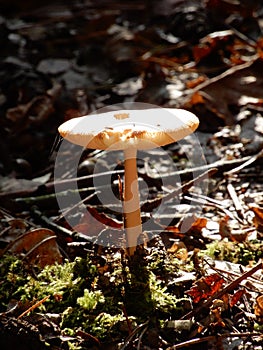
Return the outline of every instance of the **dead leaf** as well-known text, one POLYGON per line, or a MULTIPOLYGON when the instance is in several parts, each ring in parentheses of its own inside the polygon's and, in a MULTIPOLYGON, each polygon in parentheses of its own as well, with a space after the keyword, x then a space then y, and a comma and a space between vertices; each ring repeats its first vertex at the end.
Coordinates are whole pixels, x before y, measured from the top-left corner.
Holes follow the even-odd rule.
POLYGON ((183 261, 187 260, 188 256, 188 251, 186 245, 181 241, 177 241, 179 242, 174 242, 171 247, 167 249, 168 254, 169 253, 173 253, 178 259, 183 261))
POLYGON ((237 228, 236 225, 235 221, 231 222, 229 217, 230 216, 226 215, 219 221, 219 234, 221 235, 222 239, 226 238, 233 242, 236 242, 241 243, 246 241, 252 232, 251 228, 241 226, 241 228, 239 228, 239 223, 237 228))
POLYGON ((198 44, 193 48, 193 53, 195 61, 198 63, 204 59, 209 57, 209 56, 213 55, 214 60, 215 59, 214 55, 218 56, 218 57, 221 62, 221 66, 224 61, 224 56, 222 51, 222 47, 226 48, 227 50, 230 45, 226 45, 232 41, 233 39, 233 32, 230 30, 226 30, 224 31, 220 31, 209 34, 200 40, 198 44))
POLYGON ((225 215, 221 220, 220 218, 219 227, 219 232, 222 238, 229 238, 231 233, 231 231, 229 225, 229 220, 231 218, 227 215, 225 215))
POLYGON ((190 290, 186 291, 186 294, 190 295, 193 299, 193 302, 196 303, 201 302, 199 301, 204 300, 218 292, 224 282, 224 280, 221 276, 216 273, 210 275, 209 276, 203 277, 196 281, 190 290))
POLYGON ((263 295, 259 295, 256 299, 256 301, 254 305, 253 305, 255 316, 256 314, 257 320, 260 324, 263 324, 263 295))
POLYGON ((36 264, 42 267, 53 264, 56 262, 61 263, 62 261, 62 256, 59 250, 58 246, 56 242, 56 237, 55 233, 51 230, 44 228, 38 228, 27 232, 17 238, 12 242, 8 246, 6 250, 13 253, 18 254, 23 258, 26 258, 28 262, 32 264, 36 264))
POLYGON ((78 232, 82 233, 89 236, 97 236, 104 228, 105 230, 105 225, 95 218, 94 217, 94 216, 89 213, 85 213, 78 224, 74 226, 74 230, 78 232))
POLYGON ((115 229, 122 229, 123 225, 123 223, 103 213, 98 212, 95 208, 90 206, 86 206, 88 212, 84 214, 80 222, 76 225, 74 227, 75 230, 84 234, 86 234, 90 236, 96 236, 103 230, 108 227, 115 229))
POLYGON ((257 230, 261 233, 263 233, 263 208, 259 206, 254 205, 250 205, 249 208, 253 211, 254 215, 253 222, 257 230))
POLYGON ((262 316, 263 318, 263 295, 261 295, 256 298, 256 302, 254 306, 256 316, 262 316))
POLYGON ((7 221, 10 227, 8 231, 9 234, 14 235, 18 234, 18 231, 21 235, 21 232, 24 233, 28 225, 26 221, 22 219, 16 218, 12 218, 7 221))
POLYGON ((201 93, 199 93, 198 91, 193 93, 190 100, 190 104, 193 106, 200 104, 204 105, 205 104, 205 100, 201 93))
POLYGON ((193 235, 199 237, 203 236, 202 235, 202 229, 206 227, 208 219, 201 217, 197 217, 194 215, 190 214, 183 217, 182 218, 179 222, 178 227, 180 231, 181 232, 185 232, 187 228, 187 234, 189 235, 193 235))
POLYGON ((13 122, 20 131, 30 126, 31 124, 38 125, 42 123, 48 119, 50 115, 54 112, 54 109, 52 100, 49 96, 45 95, 41 95, 34 98, 28 103, 24 105, 19 105, 13 108, 9 108, 7 112, 7 118, 13 122))
POLYGON ((193 80, 191 80, 187 82, 186 81, 186 85, 188 89, 192 89, 199 85, 199 84, 204 82, 207 79, 203 76, 199 76, 199 77, 193 80))
POLYGON ((230 299, 229 306, 232 307, 236 305, 237 303, 246 292, 246 290, 244 289, 239 289, 238 291, 234 293, 235 294, 230 297, 230 299))
POLYGON ((210 308, 210 318, 209 316, 211 326, 216 327, 225 327, 225 324, 223 320, 221 315, 222 313, 225 309, 225 305, 223 300, 219 299, 215 299, 212 304, 210 308))
POLYGON ((104 213, 101 213, 97 211, 94 207, 88 206, 87 208, 90 213, 93 217, 101 222, 106 226, 107 226, 118 229, 122 229, 123 227, 123 223, 117 220, 112 218, 104 213))
POLYGON ((191 231, 192 230, 196 231, 201 232, 202 229, 206 227, 207 223, 208 220, 206 218, 202 217, 198 217, 193 223, 191 227, 191 231))

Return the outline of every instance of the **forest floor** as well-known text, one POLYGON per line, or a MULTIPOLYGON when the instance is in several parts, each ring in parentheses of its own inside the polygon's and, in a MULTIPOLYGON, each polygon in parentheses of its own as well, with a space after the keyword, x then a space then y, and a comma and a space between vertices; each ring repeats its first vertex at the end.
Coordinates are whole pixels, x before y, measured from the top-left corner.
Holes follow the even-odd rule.
POLYGON ((263 349, 263 280, 262 276, 263 236, 263 7, 260 1, 189 0, 140 1, 54 1, 36 5, 30 0, 24 7, 16 1, 1 1, 0 36, 1 52, 0 75, 0 349, 6 349, 70 349, 140 350, 205 349, 263 349), (138 106, 146 111, 149 106, 186 109, 198 116, 200 124, 196 132, 183 140, 161 148, 139 152, 137 161, 141 203, 143 238, 133 257, 127 255, 120 194, 123 180, 123 153, 84 149, 62 141, 58 136, 58 125, 69 119, 106 110, 110 107, 115 110, 138 106))

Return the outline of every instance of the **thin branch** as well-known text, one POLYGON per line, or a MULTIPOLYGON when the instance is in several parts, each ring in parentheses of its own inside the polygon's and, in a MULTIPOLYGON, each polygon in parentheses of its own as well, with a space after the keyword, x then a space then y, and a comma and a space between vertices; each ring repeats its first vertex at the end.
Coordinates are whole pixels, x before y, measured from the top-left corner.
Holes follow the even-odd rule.
POLYGON ((220 291, 211 296, 209 299, 204 302, 198 307, 194 309, 182 317, 181 319, 188 319, 198 314, 204 309, 208 307, 212 304, 214 299, 221 299, 224 294, 228 293, 239 286, 242 281, 246 279, 252 275, 258 270, 263 268, 263 265, 261 261, 259 263, 239 277, 233 281, 220 291))
POLYGON ((242 332, 244 333, 228 333, 220 335, 214 335, 201 338, 197 338, 186 341, 168 348, 166 349, 169 350, 175 350, 179 349, 183 347, 189 347, 196 344, 206 342, 212 342, 212 341, 216 342, 218 339, 219 338, 243 338, 252 337, 261 336, 262 334, 258 332, 256 333, 246 332, 242 332))
POLYGON ((155 208, 159 206, 163 201, 167 201, 179 195, 179 194, 188 192, 191 187, 196 185, 203 181, 203 180, 208 178, 208 177, 213 175, 217 172, 217 168, 212 168, 207 170, 194 179, 191 180, 186 183, 182 186, 163 196, 159 198, 156 198, 152 200, 149 200, 142 204, 141 209, 142 211, 147 212, 151 211, 155 208))
POLYGON ((239 199, 237 195, 236 191, 234 187, 230 182, 227 186, 227 189, 235 207, 236 211, 238 215, 241 219, 245 219, 244 218, 243 208, 239 199))
POLYGON ((19 319, 26 315, 30 312, 37 308, 41 305, 48 299, 49 299, 50 295, 49 295, 45 297, 33 305, 17 317, 19 319))
POLYGON ((234 174, 238 172, 246 167, 251 164, 258 160, 258 159, 263 157, 263 149, 258 153, 250 157, 249 158, 249 159, 239 166, 224 173, 224 175, 229 176, 234 174))

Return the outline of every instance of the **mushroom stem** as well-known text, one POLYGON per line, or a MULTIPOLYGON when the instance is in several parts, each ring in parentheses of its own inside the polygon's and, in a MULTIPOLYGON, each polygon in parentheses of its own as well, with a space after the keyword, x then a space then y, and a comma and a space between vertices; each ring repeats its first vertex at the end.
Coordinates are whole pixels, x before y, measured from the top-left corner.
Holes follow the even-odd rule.
POLYGON ((128 253, 130 256, 133 255, 136 249, 138 237, 142 232, 141 216, 140 207, 140 199, 138 185, 137 162, 137 149, 132 147, 124 150, 124 177, 125 175, 124 184, 124 200, 123 204, 124 212, 124 225, 126 232, 127 243, 128 249, 128 253))

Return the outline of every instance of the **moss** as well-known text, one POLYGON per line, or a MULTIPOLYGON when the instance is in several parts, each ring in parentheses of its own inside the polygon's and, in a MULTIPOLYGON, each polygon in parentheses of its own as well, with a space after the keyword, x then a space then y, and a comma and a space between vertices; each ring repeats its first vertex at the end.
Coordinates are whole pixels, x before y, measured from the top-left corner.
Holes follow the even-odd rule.
POLYGON ((237 263, 241 264, 245 266, 249 265, 250 262, 257 261, 261 258, 263 258, 263 242, 257 241, 248 241, 240 243, 236 242, 231 242, 222 240, 207 244, 207 249, 203 250, 201 254, 205 254, 209 256, 214 259, 228 261, 233 263, 237 263))
POLYGON ((6 254, 1 260, 0 267, 0 273, 2 280, 0 284, 0 312, 4 312, 10 299, 10 296, 15 295, 17 291, 20 287, 24 286, 28 274, 21 260, 18 259, 14 256, 6 254))
MULTIPOLYGON (((125 260, 121 255, 110 255, 105 258, 105 265, 98 264, 98 257, 89 255, 85 258, 76 258, 72 262, 66 261, 62 264, 47 266, 42 270, 38 270, 37 267, 30 268, 14 256, 7 255, 3 257, 0 266, 0 272, 4 278, 0 286, 0 298, 2 311, 6 311, 6 307, 11 299, 15 299, 19 302, 32 302, 40 300, 46 296, 50 296, 48 300, 40 306, 40 312, 60 313, 61 319, 60 326, 64 333, 74 337, 75 332, 80 329, 97 337, 102 341, 107 341, 116 338, 126 338, 129 333, 129 327, 127 319, 135 325, 150 320, 158 323, 175 313, 180 307, 180 299, 177 299, 173 292, 167 290, 166 281, 174 275, 178 269, 177 264, 166 261, 169 257, 155 254, 142 255, 141 251, 132 261, 125 260)), ((73 342, 68 347, 73 349, 78 348, 78 344, 73 342)))
POLYGON ((77 304, 84 309, 91 312, 92 311, 96 308, 99 303, 101 304, 105 303, 105 299, 101 291, 89 291, 88 289, 84 289, 84 295, 81 297, 77 298, 77 304))

